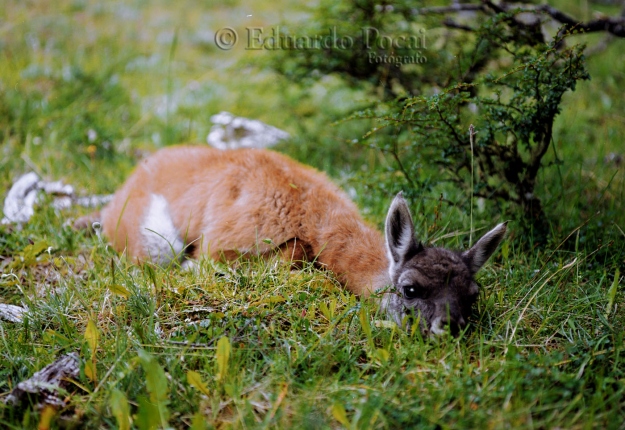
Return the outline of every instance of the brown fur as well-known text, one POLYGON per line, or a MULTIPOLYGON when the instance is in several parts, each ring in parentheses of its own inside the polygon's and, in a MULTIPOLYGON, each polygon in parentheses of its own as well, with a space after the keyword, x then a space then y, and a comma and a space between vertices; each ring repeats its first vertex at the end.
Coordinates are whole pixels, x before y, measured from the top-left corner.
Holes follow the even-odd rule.
POLYGON ((144 248, 141 225, 151 194, 160 194, 168 201, 173 221, 185 243, 195 243, 194 258, 204 252, 217 259, 224 253, 228 259, 245 252, 264 253, 282 245, 283 255, 294 260, 313 260, 337 274, 338 278, 352 292, 366 296, 375 289, 388 284, 387 262, 382 235, 363 220, 353 202, 323 174, 276 152, 260 150, 241 150, 223 151, 201 146, 176 146, 161 150, 142 162, 102 212, 103 231, 117 251, 124 251, 140 262, 148 257, 144 248), (271 239, 270 245, 262 239, 271 239), (300 245, 294 247, 296 239, 300 245))

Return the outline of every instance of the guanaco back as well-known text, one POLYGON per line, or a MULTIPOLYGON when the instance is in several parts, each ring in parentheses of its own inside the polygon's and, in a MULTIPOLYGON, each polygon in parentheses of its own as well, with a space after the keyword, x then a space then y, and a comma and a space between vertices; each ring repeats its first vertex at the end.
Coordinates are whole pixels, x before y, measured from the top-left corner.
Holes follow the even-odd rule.
POLYGON ((176 146, 163 149, 140 163, 109 204, 98 214, 79 220, 76 225, 84 227, 97 220, 102 223, 102 231, 118 252, 125 252, 139 263, 149 259, 165 266, 177 260, 184 266, 204 253, 215 259, 232 259, 244 254, 282 253, 283 258, 294 261, 312 261, 334 272, 341 284, 351 292, 365 297, 382 290, 380 304, 392 319, 401 325, 405 316, 418 317, 423 331, 438 335, 448 329, 455 333, 464 327, 478 294, 478 286, 472 278, 492 254, 505 235, 506 224, 500 224, 486 234, 470 249, 464 252, 422 246, 415 238, 413 222, 406 202, 400 193, 393 199, 387 216, 385 230, 386 238, 362 219, 357 208, 344 192, 320 172, 273 151, 252 149, 222 151, 203 146, 176 146))

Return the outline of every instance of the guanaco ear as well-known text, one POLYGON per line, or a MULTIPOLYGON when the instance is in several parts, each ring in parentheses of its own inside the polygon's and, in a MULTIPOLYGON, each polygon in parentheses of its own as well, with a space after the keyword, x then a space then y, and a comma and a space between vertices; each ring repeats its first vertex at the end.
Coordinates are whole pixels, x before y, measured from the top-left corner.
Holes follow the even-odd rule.
POLYGON ((414 227, 408 206, 401 191, 396 196, 391 204, 386 220, 385 231, 387 251, 390 262, 390 270, 392 271, 395 266, 409 259, 418 253, 422 248, 420 244, 415 240, 414 233, 414 227))
POLYGON ((488 232, 472 247, 461 255, 467 262, 472 273, 475 274, 485 263, 489 259, 505 236, 507 228, 507 222, 498 224, 495 228, 488 232))

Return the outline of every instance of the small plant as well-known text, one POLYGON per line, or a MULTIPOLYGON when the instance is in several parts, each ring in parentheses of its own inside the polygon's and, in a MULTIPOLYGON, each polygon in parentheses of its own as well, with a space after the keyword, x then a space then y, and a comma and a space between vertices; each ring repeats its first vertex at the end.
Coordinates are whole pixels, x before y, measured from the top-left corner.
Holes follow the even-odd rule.
MULTIPOLYGON (((552 142, 553 125, 564 93, 575 88, 577 81, 588 79, 581 46, 560 49, 563 40, 559 39, 549 44, 530 47, 523 44, 509 43, 504 47, 513 65, 504 73, 488 74, 471 84, 457 83, 432 96, 409 97, 392 104, 384 114, 373 115, 369 112, 359 113, 354 116, 372 116, 379 122, 368 138, 386 128, 393 128, 385 137, 374 142, 383 152, 391 152, 398 161, 397 165, 410 186, 424 186, 415 182, 423 163, 431 163, 440 167, 445 178, 466 192, 476 196, 511 203, 520 208, 527 227, 541 234, 546 233, 547 221, 540 199, 534 192, 542 161, 552 142), (474 152, 476 167, 472 182, 471 177, 473 159, 468 130, 470 122, 475 122, 477 131, 474 152)), ((482 29, 482 43, 494 43, 502 46, 506 30, 504 20, 482 29)))
POLYGON ((500 11, 489 17, 467 37, 466 33, 447 33, 444 52, 420 49, 428 55, 426 64, 393 64, 370 62, 366 68, 353 58, 387 54, 397 58, 421 52, 419 47, 403 47, 384 42, 418 37, 427 23, 406 6, 380 7, 372 2, 354 3, 344 2, 339 7, 359 24, 339 27, 356 41, 353 45, 364 47, 346 53, 341 50, 312 51, 302 55, 296 51, 283 53, 291 60, 276 65, 276 69, 288 76, 297 77, 305 70, 339 73, 352 81, 374 82, 381 100, 369 108, 354 113, 349 119, 373 120, 373 128, 358 143, 377 148, 392 160, 393 170, 388 172, 385 182, 397 183, 398 177, 403 179, 405 187, 415 194, 432 188, 431 178, 423 179, 422 170, 437 166, 436 176, 454 184, 465 193, 509 204, 520 209, 525 226, 542 235, 547 231, 547 217, 535 188, 545 155, 552 142, 554 121, 561 108, 562 97, 567 91, 574 90, 578 81, 588 79, 581 44, 566 48, 567 34, 561 31, 550 43, 537 37, 531 25, 524 25, 516 18, 517 12, 500 11), (476 144, 472 155, 468 131, 471 122, 477 127, 476 144), (366 34, 371 40, 363 42, 362 28, 377 29, 366 34), (316 56, 331 56, 321 66, 316 56), (473 156, 475 156, 475 174, 471 179, 473 156), (379 51, 366 51, 367 46, 379 51))

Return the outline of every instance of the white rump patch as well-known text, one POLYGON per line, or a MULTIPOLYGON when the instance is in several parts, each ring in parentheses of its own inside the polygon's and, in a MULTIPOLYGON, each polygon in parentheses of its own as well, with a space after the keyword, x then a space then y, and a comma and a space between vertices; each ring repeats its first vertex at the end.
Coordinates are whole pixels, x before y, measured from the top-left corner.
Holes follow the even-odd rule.
POLYGON ((144 239, 144 249, 153 261, 160 265, 167 265, 175 259, 179 259, 182 255, 184 244, 180 237, 171 217, 167 200, 161 195, 152 194, 150 204, 141 227, 141 232, 144 239))

